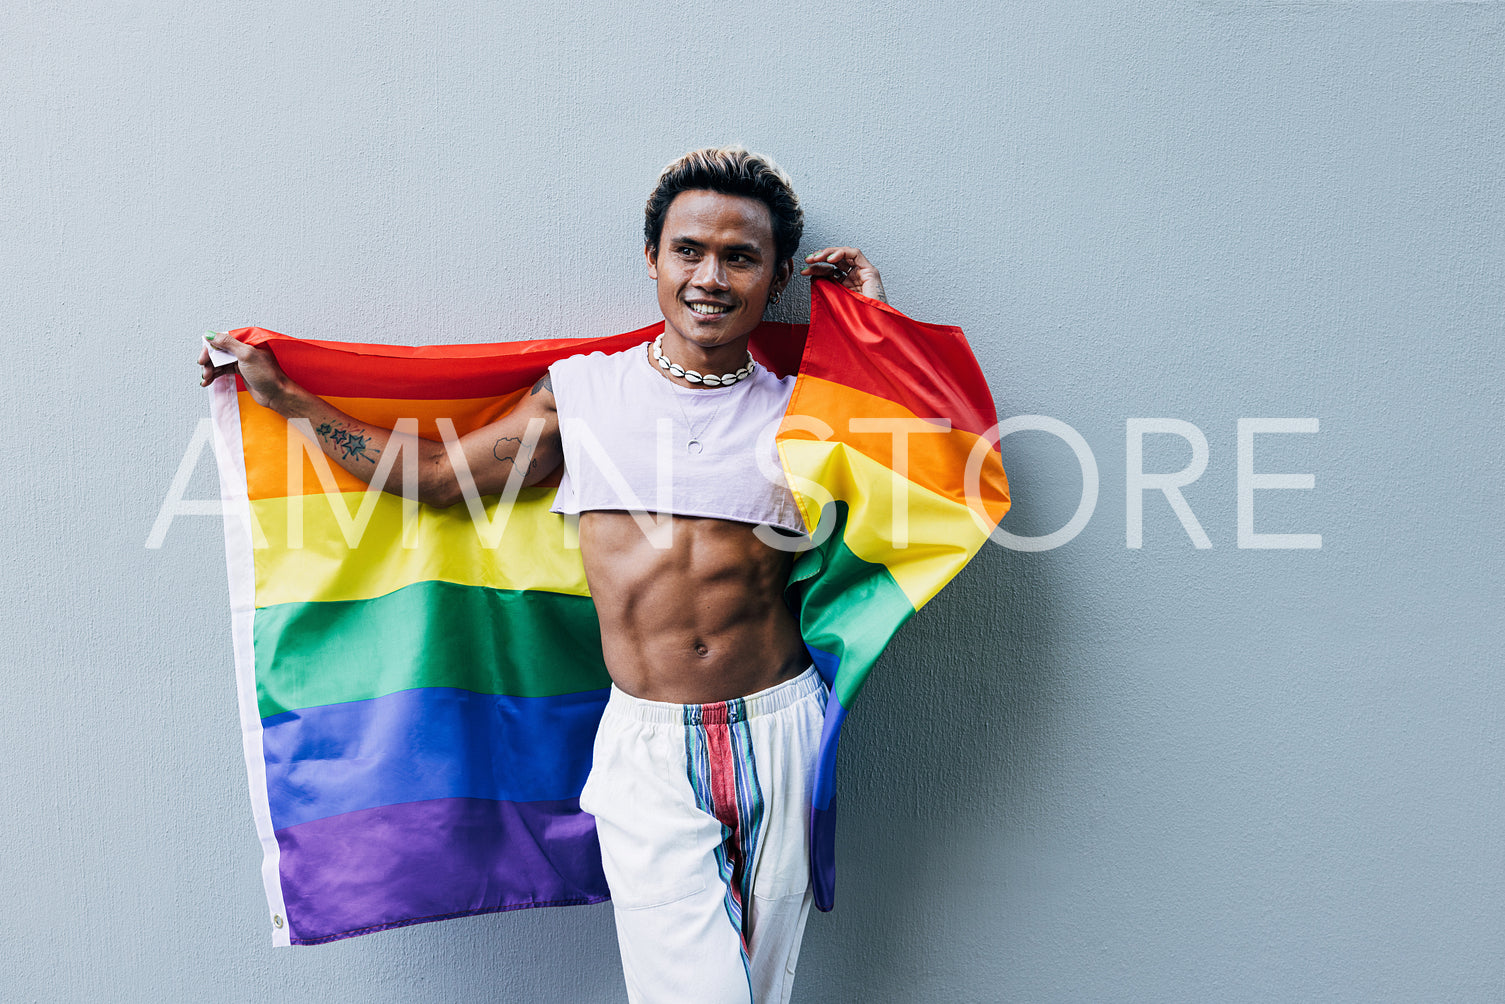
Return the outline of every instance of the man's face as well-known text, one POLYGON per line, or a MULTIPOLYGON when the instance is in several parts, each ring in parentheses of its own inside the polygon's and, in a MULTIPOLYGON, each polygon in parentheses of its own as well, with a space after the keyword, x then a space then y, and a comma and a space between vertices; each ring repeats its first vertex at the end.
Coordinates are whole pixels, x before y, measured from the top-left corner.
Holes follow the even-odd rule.
POLYGON ((760 322, 769 295, 788 281, 792 265, 777 259, 770 215, 767 206, 757 199, 693 189, 676 195, 666 212, 657 255, 645 248, 650 276, 656 280, 658 300, 665 319, 666 346, 677 337, 709 351, 747 336, 760 322))

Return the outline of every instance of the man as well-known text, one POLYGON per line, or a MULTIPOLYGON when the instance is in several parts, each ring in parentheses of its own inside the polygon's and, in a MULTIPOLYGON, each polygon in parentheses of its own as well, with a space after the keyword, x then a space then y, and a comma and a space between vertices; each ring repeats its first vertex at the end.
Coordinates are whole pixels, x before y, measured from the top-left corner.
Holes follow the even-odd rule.
MULTIPOLYGON (((629 995, 634 1001, 786 1001, 810 904, 808 835, 812 774, 826 694, 783 597, 793 555, 753 531, 762 524, 796 535, 804 531, 787 486, 762 472, 777 467, 770 433, 787 407, 793 384, 752 363, 749 336, 792 277, 804 217, 786 176, 772 162, 739 148, 696 150, 665 168, 645 208, 645 258, 665 320, 662 338, 615 355, 576 356, 556 363, 509 415, 460 439, 460 473, 447 446, 366 426, 294 384, 268 352, 222 336, 214 345, 237 356, 236 364, 215 368, 203 354, 203 385, 237 369, 257 403, 312 424, 325 451, 351 473, 370 483, 383 451, 399 446, 419 451, 421 502, 451 506, 468 490, 499 494, 519 465, 532 485, 564 465, 554 510, 578 515, 581 556, 600 623, 604 659, 613 682, 580 806, 595 815, 629 995), (669 474, 656 463, 662 430, 673 461, 669 474), (340 447, 364 436, 365 450, 340 447), (646 529, 642 509, 657 514, 646 529)), ((874 298, 885 298, 877 269, 854 247, 831 247, 808 255, 801 275, 829 275, 874 298)), ((379 488, 401 492, 398 467, 379 488)))

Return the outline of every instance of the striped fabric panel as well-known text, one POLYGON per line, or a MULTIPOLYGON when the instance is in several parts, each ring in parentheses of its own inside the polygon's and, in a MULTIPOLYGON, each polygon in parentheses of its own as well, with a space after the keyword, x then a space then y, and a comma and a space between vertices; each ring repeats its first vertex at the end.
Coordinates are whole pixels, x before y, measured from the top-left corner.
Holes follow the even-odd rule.
POLYGON ((721 822, 723 839, 715 851, 720 872, 727 889, 725 903, 728 918, 739 934, 744 965, 748 964, 751 918, 751 866, 761 834, 764 808, 744 701, 740 700, 684 707, 687 776, 698 807, 721 822))

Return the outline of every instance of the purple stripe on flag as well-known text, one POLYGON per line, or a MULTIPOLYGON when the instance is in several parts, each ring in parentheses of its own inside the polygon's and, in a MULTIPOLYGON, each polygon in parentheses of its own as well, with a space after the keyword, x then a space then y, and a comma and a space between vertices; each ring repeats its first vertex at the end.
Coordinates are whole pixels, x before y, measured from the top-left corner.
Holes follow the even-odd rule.
POLYGON ((608 898, 593 817, 579 810, 578 799, 537 802, 508 802, 466 798, 447 798, 377 807, 324 818, 277 831, 282 887, 292 943, 316 944, 390 928, 446 918, 542 906, 593 903, 608 898))

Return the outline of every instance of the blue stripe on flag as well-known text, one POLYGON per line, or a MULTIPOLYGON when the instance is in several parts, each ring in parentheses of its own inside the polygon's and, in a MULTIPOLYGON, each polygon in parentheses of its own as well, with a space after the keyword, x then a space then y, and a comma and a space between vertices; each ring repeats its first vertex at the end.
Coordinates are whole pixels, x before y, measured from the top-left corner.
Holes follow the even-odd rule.
POLYGON ((268 796, 275 830, 351 811, 437 798, 478 798, 523 802, 577 798, 590 768, 594 735, 609 692, 605 689, 555 696, 526 698, 480 694, 457 688, 419 688, 370 699, 285 712, 263 720, 268 796))

